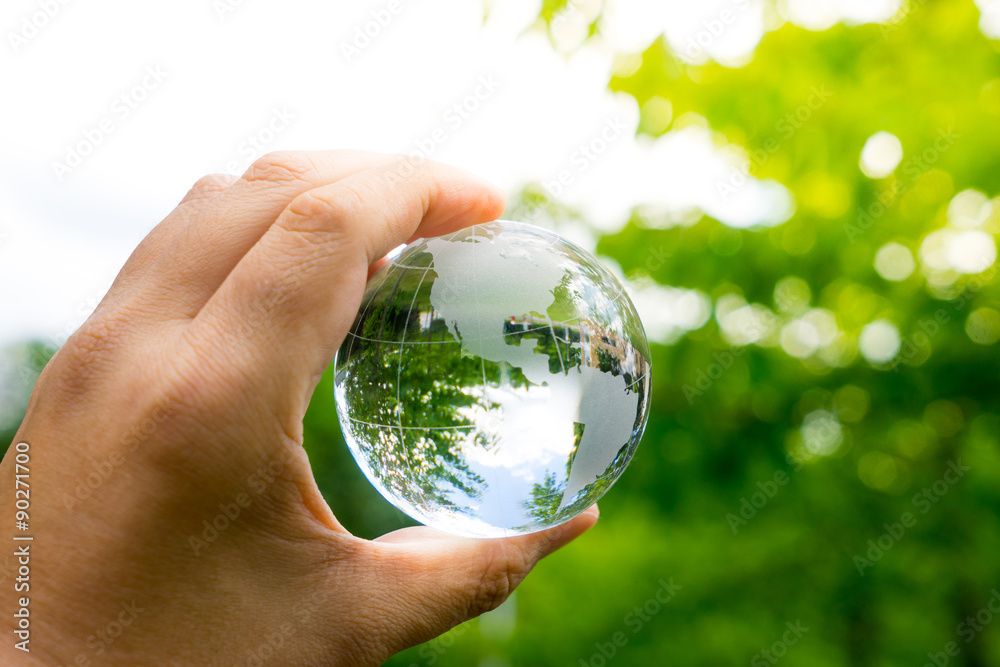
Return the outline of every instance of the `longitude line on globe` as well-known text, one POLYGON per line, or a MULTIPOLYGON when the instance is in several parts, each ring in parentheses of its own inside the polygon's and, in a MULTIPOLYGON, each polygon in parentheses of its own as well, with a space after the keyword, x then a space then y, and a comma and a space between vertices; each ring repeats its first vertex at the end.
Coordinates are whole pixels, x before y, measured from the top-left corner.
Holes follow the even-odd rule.
MULTIPOLYGON (((472 266, 477 267, 479 266, 476 260, 477 247, 475 226, 470 228, 472 239, 472 257, 473 259, 472 266)), ((506 532, 508 525, 505 519, 500 495, 498 492, 497 497, 497 506, 501 521, 506 532)), ((481 316, 481 302, 479 297, 478 282, 474 281, 473 283, 475 287, 476 295, 475 301, 477 310, 480 311, 479 315, 481 316)), ((485 359, 481 357, 481 363, 483 378, 483 388, 488 386, 485 369, 485 359)), ((499 472, 495 467, 494 472, 494 480, 498 489, 500 488, 499 479, 499 472)))
MULTIPOLYGON (((400 340, 397 370, 396 408, 400 441, 405 453, 406 445, 402 423, 402 413, 400 400, 401 384, 401 374, 403 362, 403 347, 402 342, 405 341, 406 332, 409 320, 409 316, 412 311, 423 282, 431 267, 423 267, 423 272, 416 288, 408 310, 405 315, 403 329, 400 340)), ((410 470, 411 478, 415 482, 417 478, 408 457, 404 452, 404 457, 410 470)), ((418 484, 421 492, 421 496, 424 506, 427 507, 427 500, 423 487, 418 484)))

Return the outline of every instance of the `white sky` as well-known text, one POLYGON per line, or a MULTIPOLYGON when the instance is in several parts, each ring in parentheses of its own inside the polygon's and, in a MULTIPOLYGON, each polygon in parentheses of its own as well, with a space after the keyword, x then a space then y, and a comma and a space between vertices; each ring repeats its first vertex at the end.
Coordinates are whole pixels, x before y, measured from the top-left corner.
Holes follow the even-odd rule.
MULTIPOLYGON (((709 129, 695 122, 654 142, 634 138, 639 112, 632 98, 608 94, 606 86, 615 50, 641 50, 662 33, 692 61, 711 57, 731 65, 749 58, 770 18, 756 0, 713 0, 707 4, 671 0, 619 0, 610 2, 604 29, 607 38, 568 55, 557 52, 539 32, 525 32, 538 14, 539 1, 497 1, 485 23, 481 4, 469 0, 399 1, 399 10, 349 63, 343 48, 389 1, 334 3, 303 0, 187 0, 154 4, 109 0, 60 4, 51 18, 41 13, 44 0, 6 0, 0 15, 0 89, 7 92, 0 137, 0 346, 31 336, 58 343, 78 326, 103 294, 131 250, 200 175, 234 167, 239 174, 257 152, 243 143, 266 128, 278 111, 295 117, 263 149, 353 148, 410 153, 438 127, 446 134, 431 156, 477 172, 513 193, 527 181, 553 181, 563 169, 573 176, 560 201, 586 210, 597 229, 617 229, 634 205, 652 205, 664 210, 702 209, 734 226, 781 223, 794 206, 781 185, 751 182, 723 202, 716 187, 740 162, 740 149, 721 150, 709 129), (60 180, 53 168, 88 132, 105 134, 92 153, 60 180), (447 109, 474 94, 483 76, 498 83, 459 124, 447 109), (596 160, 582 159, 578 148, 602 135, 611 142, 596 160), (144 99, 129 110, 117 98, 145 82, 144 99), (731 12, 720 35, 710 34, 722 11, 731 12), (151 68, 165 73, 161 82, 147 76, 151 68)), ((580 26, 597 8, 591 0, 573 0, 560 30, 559 45, 573 50, 580 26)))

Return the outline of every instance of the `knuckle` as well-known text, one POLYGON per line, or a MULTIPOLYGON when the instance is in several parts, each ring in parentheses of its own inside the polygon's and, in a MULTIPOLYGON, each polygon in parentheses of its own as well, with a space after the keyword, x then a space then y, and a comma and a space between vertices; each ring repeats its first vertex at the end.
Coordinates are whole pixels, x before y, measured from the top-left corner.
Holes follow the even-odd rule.
POLYGON ((337 187, 335 192, 309 191, 298 195, 288 206, 284 214, 274 224, 286 233, 282 236, 283 243, 290 244, 302 252, 296 253, 297 261, 303 261, 304 256, 314 255, 318 257, 326 255, 335 247, 353 247, 351 242, 363 238, 364 232, 361 226, 364 222, 363 207, 376 194, 364 182, 337 187))
POLYGON ((72 359, 76 364, 83 365, 102 360, 115 355, 118 349, 122 347, 123 341, 127 336, 131 326, 127 315, 112 309, 102 309, 102 312, 96 312, 68 338, 63 346, 63 357, 72 359))
POLYGON ((216 173, 201 176, 192 186, 190 190, 200 190, 205 188, 214 187, 220 184, 225 179, 225 175, 216 173))
POLYGON ((501 605, 509 596, 515 585, 510 572, 492 572, 484 575, 471 601, 467 616, 471 618, 492 611, 501 605))
POLYGON ((314 234, 333 229, 352 217, 350 212, 355 203, 351 201, 351 195, 345 193, 344 197, 328 197, 314 190, 310 190, 297 196, 287 207, 288 215, 279 219, 278 223, 287 231, 299 232, 305 234, 314 234))
POLYGON ((496 609, 507 599, 516 587, 527 575, 531 568, 525 553, 518 547, 500 547, 500 553, 491 555, 486 562, 480 580, 470 601, 468 616, 471 618, 496 609))
POLYGON ((121 364, 120 360, 132 327, 129 316, 117 309, 105 308, 96 312, 78 329, 69 337, 53 357, 52 365, 58 368, 57 374, 61 388, 73 396, 82 396, 113 375, 121 364))
POLYGON ((203 176, 194 183, 182 201, 182 203, 204 199, 211 197, 227 189, 232 183, 234 179, 230 175, 217 173, 203 176))
POLYGON ((246 182, 257 183, 276 184, 281 185, 306 180, 309 173, 313 171, 313 166, 310 160, 301 153, 289 151, 279 151, 268 153, 254 161, 242 177, 246 182))

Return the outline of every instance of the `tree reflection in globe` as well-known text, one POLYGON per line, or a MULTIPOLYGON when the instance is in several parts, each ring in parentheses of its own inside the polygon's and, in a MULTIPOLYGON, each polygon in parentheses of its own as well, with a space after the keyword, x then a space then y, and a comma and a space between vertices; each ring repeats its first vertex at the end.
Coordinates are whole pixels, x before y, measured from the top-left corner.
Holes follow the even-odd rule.
POLYGON ((569 520, 599 499, 621 474, 635 451, 646 422, 650 390, 650 353, 641 322, 621 283, 592 255, 552 233, 527 224, 499 220, 411 244, 377 271, 368 283, 359 314, 335 361, 335 390, 339 418, 346 442, 365 474, 385 498, 419 522, 449 533, 477 537, 501 537, 534 532, 569 520))

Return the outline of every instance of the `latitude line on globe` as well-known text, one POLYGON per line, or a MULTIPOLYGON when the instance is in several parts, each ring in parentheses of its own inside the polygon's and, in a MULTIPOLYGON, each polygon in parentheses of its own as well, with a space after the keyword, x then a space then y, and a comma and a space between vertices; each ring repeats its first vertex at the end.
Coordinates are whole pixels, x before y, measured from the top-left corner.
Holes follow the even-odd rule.
MULTIPOLYGON (((387 271, 376 289, 369 293, 372 294, 363 305, 363 307, 356 321, 360 321, 363 320, 375 296, 388 279, 392 271, 387 271)), ((345 360, 345 365, 349 365, 354 346, 352 344, 348 349, 347 356, 345 360)), ((349 331, 349 335, 353 335, 353 331, 349 331)), ((365 339, 355 336, 361 340, 365 340, 365 339)), ((369 341, 372 342, 381 342, 379 341, 369 341)))
MULTIPOLYGON (((463 337, 461 340, 441 341, 412 341, 406 342, 395 340, 386 340, 376 339, 360 336, 353 332, 348 332, 349 335, 360 340, 376 343, 393 344, 418 345, 448 345, 461 344, 464 342, 474 342, 490 338, 489 336, 473 339, 463 337)), ((542 324, 526 329, 518 334, 521 336, 528 333, 544 330, 550 327, 549 323, 542 324)), ((550 323, 554 326, 564 326, 580 320, 578 317, 557 322, 550 323)), ((565 339, 559 339, 565 343, 569 342, 565 339)), ((430 269, 434 267, 427 267, 430 269)))
POLYGON ((432 427, 430 426, 399 426, 384 424, 379 424, 366 421, 351 417, 347 417, 350 421, 361 424, 373 427, 386 429, 423 430, 440 430, 463 429, 476 428, 476 424, 467 424, 451 426, 432 427))
MULTIPOLYGON (((434 269, 433 264, 427 267, 407 264, 402 264, 390 259, 390 263, 394 266, 406 270, 411 269, 415 270, 434 269)), ((624 286, 618 278, 612 274, 619 289, 615 296, 609 299, 609 303, 613 303, 619 299, 626 291, 624 286)), ((445 240, 449 240, 446 237, 445 240)))

